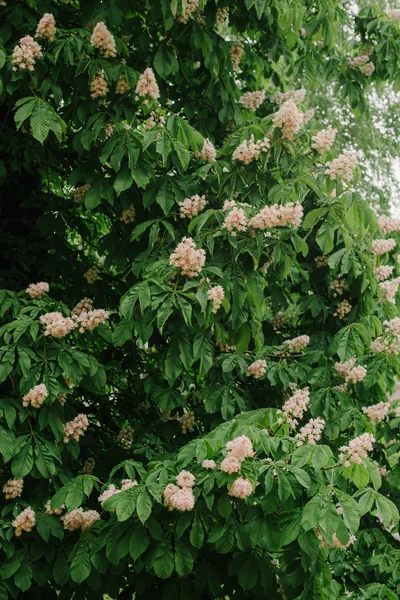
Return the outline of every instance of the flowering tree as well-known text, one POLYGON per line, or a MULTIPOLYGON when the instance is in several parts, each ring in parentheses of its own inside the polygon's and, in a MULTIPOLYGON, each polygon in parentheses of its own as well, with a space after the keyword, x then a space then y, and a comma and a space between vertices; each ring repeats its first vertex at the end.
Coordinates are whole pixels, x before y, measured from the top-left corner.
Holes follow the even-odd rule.
POLYGON ((363 107, 363 87, 397 79, 398 11, 367 10, 355 21, 357 48, 342 38, 340 26, 350 26, 346 6, 336 2, 232 3, 165 2, 133 7, 123 0, 88 8, 71 2, 30 2, 2 4, 1 10, 13 27, 3 32, 4 128, 11 133, 1 141, 9 153, 3 171, 4 191, 22 198, 17 215, 10 202, 6 216, 13 264, 1 297, 1 404, 0 451, 2 458, 0 598, 51 598, 154 597, 327 599, 398 598, 400 445, 395 432, 400 423, 400 408, 387 400, 400 369, 400 320, 395 302, 400 279, 397 255, 400 221, 376 215, 356 191, 362 170, 356 151, 335 152, 335 129, 304 109, 305 89, 284 91, 278 76, 283 63, 300 74, 318 65, 363 107), (27 248, 17 252, 13 216, 27 237, 27 248))

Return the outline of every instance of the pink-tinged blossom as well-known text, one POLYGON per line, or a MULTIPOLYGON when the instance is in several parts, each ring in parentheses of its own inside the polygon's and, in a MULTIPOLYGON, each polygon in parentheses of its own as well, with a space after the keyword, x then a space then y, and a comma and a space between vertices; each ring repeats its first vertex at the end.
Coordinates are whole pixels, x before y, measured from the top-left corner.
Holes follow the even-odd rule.
POLYGON ((299 433, 295 436, 298 441, 297 443, 299 447, 305 443, 315 445, 321 439, 322 433, 325 427, 326 423, 324 419, 318 417, 318 418, 310 420, 305 426, 300 429, 299 433))
POLYGON ((163 493, 164 499, 164 505, 170 510, 177 510, 183 512, 193 510, 195 503, 195 498, 192 489, 189 487, 181 488, 173 484, 168 484, 163 493))
POLYGON ((99 495, 98 500, 103 508, 106 500, 115 495, 125 490, 129 489, 138 485, 137 482, 130 479, 124 479, 121 483, 121 489, 119 489, 113 484, 111 484, 99 495))
POLYGON ((390 302, 394 304, 395 302, 395 297, 397 293, 400 283, 400 277, 398 277, 393 279, 385 281, 379 283, 379 287, 383 297, 387 299, 390 302))
POLYGON ((31 389, 28 393, 23 396, 23 403, 22 403, 24 407, 32 406, 34 408, 39 408, 43 403, 45 399, 48 395, 48 391, 44 383, 37 385, 31 389))
POLYGON ((115 57, 117 54, 115 40, 113 36, 108 29, 104 22, 98 22, 94 28, 91 38, 91 43, 94 48, 98 49, 100 53, 104 58, 108 58, 115 57))
POLYGON ((373 62, 371 61, 360 68, 361 73, 367 77, 370 77, 375 70, 375 66, 373 62))
POLYGON ((3 487, 2 490, 6 500, 16 498, 21 496, 23 488, 23 479, 22 478, 18 479, 11 479, 6 482, 3 487))
POLYGON ((225 7, 219 7, 217 10, 215 20, 215 27, 219 28, 229 17, 229 9, 226 5, 225 7))
POLYGON ((244 51, 244 47, 242 43, 240 42, 233 42, 229 47, 229 56, 231 60, 233 66, 233 70, 237 72, 240 68, 240 64, 243 56, 244 51))
POLYGON ((91 267, 84 273, 83 277, 87 280, 88 284, 93 284, 98 279, 100 272, 99 268, 97 267, 91 267))
POLYGON ((228 474, 236 473, 240 472, 241 468, 241 461, 236 457, 231 454, 228 454, 222 461, 220 464, 220 470, 228 474))
POLYGON ((117 81, 116 86, 115 92, 118 94, 123 94, 129 91, 130 89, 130 85, 126 76, 122 75, 121 75, 117 81))
POLYGON ((215 461, 211 459, 204 459, 202 463, 202 467, 207 470, 215 470, 217 467, 217 465, 215 461))
POLYGON ((79 529, 83 531, 91 527, 100 517, 99 513, 93 510, 85 511, 80 507, 64 515, 61 519, 65 530, 74 531, 79 529))
POLYGON ((192 488, 195 482, 195 477, 191 472, 184 470, 183 470, 177 475, 176 479, 176 483, 179 487, 184 488, 192 488))
POLYGON ((30 532, 36 523, 35 513, 31 507, 27 507, 27 508, 20 512, 20 513, 11 523, 15 530, 15 536, 20 537, 23 531, 30 532))
POLYGON ((203 146, 201 152, 199 152, 195 151, 193 154, 196 158, 200 158, 207 162, 212 163, 210 162, 215 162, 216 158, 216 150, 214 146, 211 141, 207 138, 204 141, 203 146))
POLYGON ((232 155, 233 160, 238 160, 246 164, 250 164, 253 160, 257 160, 262 152, 266 152, 270 146, 268 138, 266 137, 256 142, 255 143, 254 136, 255 135, 251 135, 250 140, 244 140, 234 151, 232 155))
POLYGON ((83 313, 86 313, 93 309, 93 301, 89 298, 85 297, 72 309, 71 313, 73 318, 78 317, 83 313))
POLYGON ((363 459, 367 457, 369 452, 373 451, 373 445, 375 441, 375 437, 369 433, 365 433, 351 440, 348 445, 342 446, 340 449, 341 453, 339 456, 339 460, 344 462, 344 466, 349 466, 352 464, 361 464, 363 459))
POLYGON ((353 180, 353 172, 358 163, 358 152, 354 151, 350 151, 346 150, 343 154, 340 155, 336 158, 331 161, 326 163, 327 168, 326 173, 332 180, 349 181, 353 180))
POLYGON ((290 100, 296 104, 300 104, 304 99, 307 91, 303 88, 296 90, 292 90, 284 93, 277 91, 272 97, 272 101, 278 104, 282 104, 290 100))
POLYGON ((35 36, 37 38, 45 39, 49 41, 54 41, 56 36, 55 20, 53 15, 49 13, 45 13, 43 17, 39 21, 36 31, 35 36))
POLYGON ((183 13, 181 14, 178 13, 176 16, 176 19, 178 22, 186 24, 189 20, 196 12, 198 9, 198 0, 187 0, 185 9, 183 13))
POLYGON ((400 340, 397 336, 397 338, 393 340, 383 337, 379 337, 371 342, 370 347, 371 352, 376 353, 386 352, 387 354, 391 354, 396 355, 400 354, 400 340))
POLYGON ((95 99, 106 96, 109 90, 106 78, 105 79, 105 74, 103 70, 100 70, 91 82, 90 87, 91 94, 90 95, 92 99, 95 99))
POLYGON ((64 425, 64 436, 63 441, 68 444, 72 439, 79 442, 79 438, 84 435, 89 426, 89 421, 86 415, 81 413, 76 416, 73 420, 69 422, 64 425))
POLYGON ((195 243, 192 238, 184 237, 182 241, 177 246, 171 255, 169 261, 170 265, 180 269, 182 274, 189 277, 198 277, 205 262, 205 251, 202 249, 196 249, 195 243))
POLYGON ((312 142, 311 146, 316 149, 319 153, 323 154, 329 150, 333 144, 337 130, 329 126, 329 127, 320 131, 312 137, 312 142))
POLYGON ((222 225, 222 227, 228 231, 232 236, 237 236, 237 233, 246 231, 247 227, 247 219, 244 210, 241 208, 233 207, 226 216, 222 225))
POLYGON ((346 315, 350 313, 352 309, 352 307, 348 300, 344 300, 339 303, 333 316, 335 316, 339 318, 340 319, 344 319, 346 315))
POLYGON ((386 239, 381 239, 373 240, 372 243, 372 250, 373 254, 377 256, 385 254, 386 252, 390 252, 392 250, 396 247, 396 242, 393 238, 390 238, 386 239))
POLYGON ((52 313, 47 313, 39 318, 40 323, 45 327, 43 334, 46 336, 51 336, 59 339, 64 337, 76 328, 76 324, 74 320, 68 317, 64 317, 60 312, 50 312, 52 313))
POLYGON ((156 126, 163 127, 165 124, 165 119, 163 115, 159 114, 154 111, 152 111, 149 118, 145 121, 144 127, 146 131, 150 131, 152 129, 156 126))
POLYGON ((310 399, 309 396, 309 388, 307 387, 301 390, 296 390, 293 394, 284 404, 282 408, 282 412, 286 419, 287 423, 293 427, 295 427, 302 418, 308 407, 310 399))
POLYGON ((288 351, 291 353, 296 353, 302 351, 308 345, 310 341, 310 337, 307 335, 302 335, 295 338, 287 340, 281 346, 288 347, 288 351))
POLYGON ((47 514, 54 515, 58 516, 62 514, 62 512, 65 508, 65 506, 63 503, 60 507, 52 508, 51 507, 51 502, 52 501, 48 500, 45 505, 45 510, 47 514))
POLYGON ((255 453, 252 442, 246 435, 242 435, 226 443, 226 447, 230 455, 236 457, 239 461, 243 461, 247 458, 254 457, 255 453))
POLYGON ((400 318, 398 317, 397 317, 389 321, 384 321, 384 325, 385 333, 391 333, 400 336, 400 318))
POLYGON ((285 101, 273 118, 273 125, 282 129, 282 136, 289 140, 294 140, 297 134, 304 122, 304 115, 298 108, 296 104, 293 100, 285 101))
POLYGON ((187 218, 191 219, 201 212, 205 207, 208 203, 204 195, 201 196, 197 194, 190 198, 186 198, 186 199, 178 203, 180 210, 180 218, 187 218))
POLYGON ((111 484, 99 495, 98 500, 101 504, 103 506, 105 501, 112 496, 120 492, 120 490, 113 484, 111 484))
POLYGON ((374 270, 374 274, 376 278, 380 281, 383 281, 387 279, 391 276, 394 269, 394 267, 389 265, 381 265, 383 266, 375 267, 374 270))
POLYGON ((367 373, 366 367, 359 366, 355 367, 356 357, 354 357, 344 362, 339 362, 335 364, 335 369, 338 374, 344 378, 347 383, 353 383, 361 382, 365 377, 367 373))
POLYGON ((103 309, 95 309, 87 312, 83 312, 79 315, 75 316, 74 319, 79 329, 79 332, 82 333, 86 330, 90 331, 94 329, 106 321, 109 317, 109 312, 103 309))
POLYGON ((38 299, 42 297, 44 295, 49 292, 49 284, 45 282, 41 282, 34 284, 30 284, 26 290, 26 293, 33 299, 38 299))
POLYGON ((343 295, 344 290, 347 288, 347 284, 345 280, 339 277, 337 277, 331 282, 329 287, 332 292, 333 297, 337 297, 343 295))
POLYGON ((371 422, 371 423, 376 424, 384 420, 388 414, 390 407, 390 402, 380 402, 380 403, 367 407, 363 407, 362 410, 367 416, 371 422))
POLYGON ((253 487, 251 482, 247 479, 239 477, 233 483, 229 491, 229 495, 233 497, 244 499, 249 496, 253 493, 253 487))
POLYGON ((134 222, 135 218, 135 208, 133 204, 132 204, 126 209, 124 209, 120 218, 120 219, 123 223, 128 224, 134 222))
POLYGON ((366 50, 361 53, 357 55, 354 57, 349 58, 348 62, 351 68, 360 68, 366 64, 369 60, 370 52, 369 50, 366 50))
POLYGON ((75 204, 80 204, 83 200, 88 191, 90 190, 91 186, 90 184, 85 184, 74 190, 72 194, 73 198, 75 204))
POLYGON ((332 542, 330 543, 326 540, 323 537, 319 530, 315 530, 320 543, 320 547, 336 548, 345 549, 353 545, 357 538, 353 535, 349 536, 349 541, 345 545, 341 543, 337 536, 335 532, 332 536, 332 542))
POLYGON ((153 71, 149 66, 140 76, 136 86, 136 94, 140 97, 147 99, 158 99, 160 96, 159 88, 153 71))
POLYGON ((219 285, 211 287, 208 291, 207 296, 208 300, 211 300, 213 305, 213 313, 216 313, 221 306, 225 296, 225 293, 223 287, 219 285))
POLYGON ((400 9, 393 9, 388 11, 387 16, 389 20, 400 20, 400 9))
POLYGON ((275 204, 271 206, 266 206, 256 215, 249 220, 249 226, 253 229, 258 229, 262 230, 291 225, 297 228, 300 226, 303 215, 303 208, 301 204, 291 202, 284 205, 275 204))
POLYGON ((380 216, 378 219, 379 228, 382 234, 390 233, 394 231, 400 231, 400 219, 395 219, 391 217, 387 216, 380 216))
POLYGON ((135 480, 127 479, 123 479, 121 482, 121 491, 126 491, 124 490, 130 489, 137 486, 138 484, 139 483, 135 480))
POLYGON ((226 211, 236 206, 236 202, 233 200, 225 200, 223 206, 222 210, 225 211, 226 211))
POLYGON ((42 58, 42 51, 40 46, 31 36, 27 35, 20 40, 19 45, 15 46, 11 60, 13 66, 12 70, 16 71, 17 69, 33 71, 37 59, 42 58))
POLYGON ((264 101, 266 95, 265 90, 260 90, 262 91, 248 92, 242 95, 239 100, 239 103, 244 107, 251 111, 255 112, 261 105, 264 101))
POLYGON ((267 365, 266 361, 262 359, 258 359, 252 363, 251 364, 248 368, 246 374, 247 376, 251 376, 257 379, 261 378, 266 372, 267 365))
POLYGON ((179 421, 182 429, 182 433, 185 434, 192 432, 194 429, 196 422, 194 413, 191 411, 187 411, 189 412, 185 412, 180 418, 179 421))

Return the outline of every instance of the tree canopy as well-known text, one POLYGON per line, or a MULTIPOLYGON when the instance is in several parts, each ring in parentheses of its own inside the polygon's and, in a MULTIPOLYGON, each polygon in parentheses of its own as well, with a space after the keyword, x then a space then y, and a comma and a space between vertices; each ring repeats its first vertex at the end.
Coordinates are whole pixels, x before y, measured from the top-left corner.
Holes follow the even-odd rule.
MULTIPOLYGON (((320 600, 400 597, 399 572, 400 405, 388 401, 400 370, 400 324, 398 309, 400 222, 385 215, 390 178, 382 138, 369 149, 365 134, 377 121, 377 98, 386 90, 394 107, 400 84, 400 11, 372 4, 354 14, 351 4, 334 0, 176 1, 87 3, 11 1, 1 3, 1 181, 2 219, 0 415, 1 488, 0 598, 149 598, 210 598, 320 600), (374 180, 374 152, 387 186, 374 180)), ((381 107, 382 118, 390 129, 392 116, 381 107)), ((392 128, 391 154, 397 148, 392 128)))

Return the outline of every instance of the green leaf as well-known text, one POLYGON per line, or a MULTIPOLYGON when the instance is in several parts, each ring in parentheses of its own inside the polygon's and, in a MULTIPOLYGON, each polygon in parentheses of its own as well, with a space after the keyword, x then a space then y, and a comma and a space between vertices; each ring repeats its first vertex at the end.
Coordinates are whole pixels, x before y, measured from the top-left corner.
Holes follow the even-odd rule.
POLYGON ((38 98, 33 109, 30 121, 32 129, 32 134, 35 139, 37 139, 42 145, 47 137, 50 130, 50 116, 48 108, 48 105, 38 98))
POLYGON ((243 564, 242 564, 238 574, 239 583, 243 590, 248 591, 255 587, 258 579, 258 565, 253 557, 249 556, 243 564))
POLYGON ((32 469, 34 461, 33 457, 33 453, 32 440, 28 440, 24 445, 18 454, 14 458, 12 462, 12 472, 15 478, 22 478, 26 476, 32 469))
POLYGON ((113 186, 118 196, 124 191, 128 189, 132 186, 133 182, 133 178, 132 177, 131 172, 127 165, 124 165, 119 172, 114 182, 113 186))
POLYGON ((150 497, 146 489, 142 488, 139 493, 137 497, 136 504, 136 509, 139 519, 143 523, 148 519, 152 511, 152 502, 150 497))
POLYGON ((162 209, 165 215, 169 214, 171 209, 174 204, 174 194, 172 190, 172 186, 169 184, 167 178, 160 187, 156 197, 156 200, 162 209))
POLYGON ((281 532, 280 545, 283 546, 287 545, 293 542, 299 535, 302 529, 301 522, 302 524, 302 517, 301 512, 293 517, 290 523, 287 524, 281 532))
POLYGON ((90 551, 89 542, 87 537, 81 536, 80 540, 76 543, 74 550, 74 556, 72 561, 70 570, 71 574, 71 578, 74 582, 79 584, 86 580, 89 576, 91 572, 92 566, 90 558, 90 551))
POLYGON ((158 547, 155 555, 154 564, 154 570, 156 575, 162 579, 166 579, 170 577, 174 569, 174 555, 171 546, 168 542, 162 542, 158 547))
POLYGON ((3 457, 5 463, 13 456, 14 445, 15 441, 12 433, 0 427, 0 452, 3 457))
POLYGON ((138 495, 138 491, 135 487, 123 491, 119 493, 112 496, 105 501, 104 506, 107 510, 116 510, 118 521, 125 521, 134 513, 136 505, 136 500, 138 495))
POLYGON ((129 546, 129 551, 132 558, 136 561, 145 551, 148 547, 150 543, 145 527, 139 526, 133 531, 130 539, 129 546))
POLYGON ((52 456, 44 444, 38 440, 36 440, 35 451, 36 461, 35 459, 35 464, 38 469, 40 473, 43 477, 48 479, 55 475, 56 471, 56 467, 52 456))
POLYGON ((319 229, 316 236, 316 241, 318 245, 324 254, 329 254, 332 250, 334 246, 334 238, 335 232, 337 227, 334 220, 332 216, 329 216, 323 223, 319 229))
POLYGON ((183 577, 188 575, 192 572, 193 568, 194 561, 193 556, 187 544, 182 540, 178 540, 175 545, 175 569, 179 576, 183 577))
POLYGON ((196 515, 194 519, 190 534, 190 541, 193 547, 198 549, 202 547, 204 540, 204 532, 202 524, 200 518, 196 515))
POLYGON ((24 559, 18 570, 14 576, 14 582, 16 586, 24 592, 31 587, 32 573, 32 568, 30 562, 24 559))

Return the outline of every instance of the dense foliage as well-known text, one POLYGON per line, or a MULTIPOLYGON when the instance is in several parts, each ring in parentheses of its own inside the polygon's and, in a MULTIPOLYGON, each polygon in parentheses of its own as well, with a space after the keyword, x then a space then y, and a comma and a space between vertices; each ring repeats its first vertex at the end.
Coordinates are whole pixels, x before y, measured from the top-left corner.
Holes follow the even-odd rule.
POLYGON ((286 83, 300 76, 311 85, 333 81, 357 113, 366 118, 368 93, 386 84, 400 88, 400 12, 369 6, 354 19, 347 4, 333 0, 210 2, 82 2, 1 2, 2 140, 1 185, 4 243, 1 296, 0 437, 1 470, 0 598, 133 598, 262 598, 300 600, 400 598, 399 572, 400 406, 387 401, 400 370, 400 321, 395 299, 400 282, 398 257, 400 222, 376 215, 358 189, 364 168, 352 146, 337 154, 334 129, 305 109, 305 90, 286 90, 286 83))

